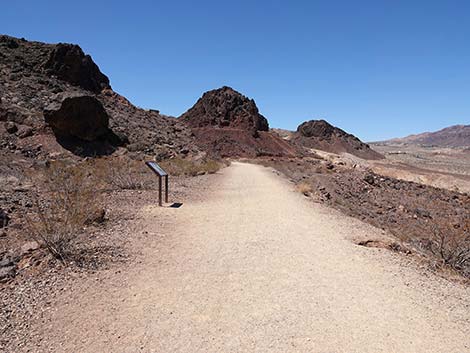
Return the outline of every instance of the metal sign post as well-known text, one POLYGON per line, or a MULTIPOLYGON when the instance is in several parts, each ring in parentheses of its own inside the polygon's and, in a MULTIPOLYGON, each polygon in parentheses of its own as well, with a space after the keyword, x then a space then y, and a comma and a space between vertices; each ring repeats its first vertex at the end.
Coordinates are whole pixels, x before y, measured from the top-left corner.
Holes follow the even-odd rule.
POLYGON ((158 175, 159 179, 159 206, 162 206, 162 179, 164 176, 165 180, 165 203, 168 203, 168 173, 161 168, 156 162, 152 161, 149 161, 145 163, 154 173, 158 175))

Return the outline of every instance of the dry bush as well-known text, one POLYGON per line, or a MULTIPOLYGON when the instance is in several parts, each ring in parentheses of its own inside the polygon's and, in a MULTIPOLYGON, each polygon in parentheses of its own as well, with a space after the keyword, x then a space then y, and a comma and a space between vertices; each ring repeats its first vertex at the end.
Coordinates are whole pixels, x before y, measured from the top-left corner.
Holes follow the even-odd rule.
POLYGON ((198 161, 193 161, 188 159, 176 158, 171 158, 173 159, 166 160, 160 163, 163 169, 165 169, 170 175, 179 176, 185 175, 186 176, 193 176, 205 174, 211 174, 215 173, 223 167, 225 163, 210 159, 198 161))
POLYGON ((313 190, 312 186, 309 183, 303 182, 296 185, 296 190, 301 193, 305 195, 306 196, 308 196, 313 190))
POLYGON ((43 170, 42 178, 36 178, 36 192, 34 198, 34 217, 29 218, 28 227, 34 239, 45 246, 53 256, 62 261, 67 260, 74 252, 74 239, 83 232, 86 225, 104 218, 104 210, 98 187, 99 183, 89 163, 83 163, 75 165, 68 165, 63 162, 55 162, 43 170))
POLYGON ((449 266, 470 278, 470 219, 468 218, 452 225, 447 220, 443 220, 433 225, 432 230, 428 238, 421 240, 419 244, 421 248, 438 258, 441 264, 444 265, 449 266))

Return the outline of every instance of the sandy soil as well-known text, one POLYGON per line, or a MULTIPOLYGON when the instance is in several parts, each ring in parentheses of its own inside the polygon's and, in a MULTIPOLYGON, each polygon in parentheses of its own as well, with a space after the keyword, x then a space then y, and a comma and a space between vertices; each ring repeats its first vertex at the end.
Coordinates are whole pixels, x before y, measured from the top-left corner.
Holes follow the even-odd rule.
POLYGON ((234 163, 214 179, 214 191, 209 193, 206 200, 186 203, 180 208, 146 207, 140 211, 144 218, 143 230, 154 236, 144 249, 140 260, 125 269, 106 272, 88 280, 87 289, 63 297, 54 309, 44 313, 44 320, 34 328, 42 331, 42 341, 35 347, 26 347, 33 351, 74 352, 390 352, 470 352, 470 290, 466 287, 428 273, 402 256, 385 250, 361 247, 354 244, 352 238, 378 238, 381 231, 325 207, 309 202, 300 194, 293 191, 293 186, 270 169, 247 164, 234 163))

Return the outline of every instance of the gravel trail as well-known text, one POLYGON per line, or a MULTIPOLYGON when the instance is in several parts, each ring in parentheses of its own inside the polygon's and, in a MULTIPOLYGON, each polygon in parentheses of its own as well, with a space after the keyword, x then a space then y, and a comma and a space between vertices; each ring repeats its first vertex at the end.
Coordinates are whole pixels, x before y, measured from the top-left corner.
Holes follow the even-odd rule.
POLYGON ((151 234, 155 232, 155 241, 144 250, 142 261, 129 270, 97 283, 86 293, 70 300, 56 311, 50 329, 55 333, 45 344, 51 351, 66 352, 378 352, 470 352, 470 291, 465 287, 428 273, 402 256, 383 249, 367 248, 355 245, 350 239, 358 237, 376 237, 379 230, 312 202, 293 190, 293 186, 268 168, 242 163, 232 163, 217 179, 206 200, 185 204, 179 209, 151 207, 142 210, 147 223, 142 227, 151 234), (173 227, 161 232, 162 220, 171 220, 173 227))

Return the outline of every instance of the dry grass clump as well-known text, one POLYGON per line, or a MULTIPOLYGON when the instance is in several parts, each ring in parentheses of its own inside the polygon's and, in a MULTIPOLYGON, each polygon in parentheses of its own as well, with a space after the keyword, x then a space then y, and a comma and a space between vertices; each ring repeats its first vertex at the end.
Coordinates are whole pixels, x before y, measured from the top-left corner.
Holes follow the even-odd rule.
POLYGON ((300 183, 296 185, 296 190, 301 193, 305 195, 305 196, 309 196, 311 194, 313 190, 312 186, 309 183, 303 182, 300 183))
POLYGON ((103 201, 100 196, 99 181, 89 163, 69 164, 62 162, 53 162, 42 171, 42 176, 36 179, 36 191, 33 197, 34 202, 33 215, 28 221, 28 227, 32 237, 46 248, 53 256, 62 261, 66 260, 74 253, 74 241, 77 236, 82 233, 87 225, 96 221, 102 221, 104 217, 103 201))
MULTIPOLYGON (((124 157, 107 157, 94 160, 91 164, 91 168, 93 168, 98 176, 107 186, 113 189, 128 189, 132 190, 139 189, 152 189, 156 184, 155 176, 148 168, 143 161, 139 161, 124 157)), ((159 163, 166 172, 171 176, 193 176, 205 174, 212 174, 221 169, 224 163, 213 160, 209 160, 193 161, 188 159, 176 158, 172 158, 159 163)))
POLYGON ((199 161, 194 161, 187 159, 177 158, 173 158, 164 161, 160 163, 163 169, 171 175, 178 176, 194 176, 206 174, 213 174, 220 170, 224 165, 222 162, 210 159, 207 159, 199 161))
POLYGON ((127 189, 132 190, 148 188, 152 183, 151 175, 149 174, 147 169, 142 161, 138 161, 125 157, 107 157, 97 159, 92 162, 92 168, 95 169, 97 176, 107 185, 114 189, 127 189))
MULTIPOLYGON (((144 161, 139 160, 135 160, 125 156, 118 157, 106 157, 98 158, 82 163, 82 168, 88 169, 88 173, 92 174, 96 177, 97 183, 102 189, 131 189, 150 189, 154 187, 156 183, 155 175, 149 170, 144 161)), ((211 159, 205 159, 197 161, 179 158, 170 158, 159 163, 166 172, 171 176, 192 176, 215 173, 228 163, 225 161, 219 161, 211 159)))

